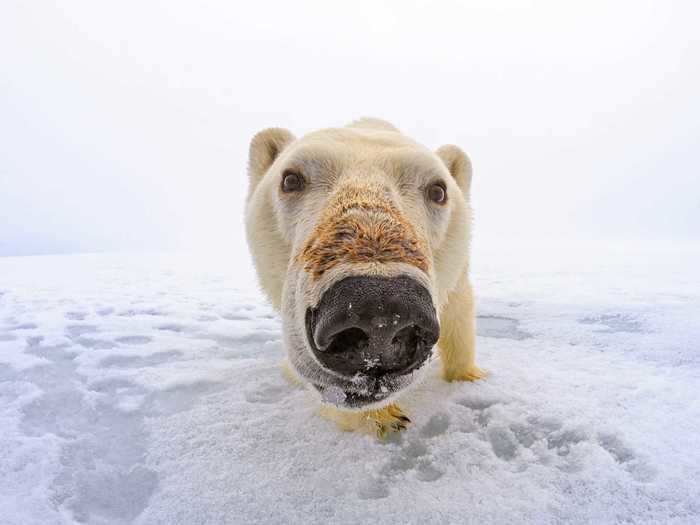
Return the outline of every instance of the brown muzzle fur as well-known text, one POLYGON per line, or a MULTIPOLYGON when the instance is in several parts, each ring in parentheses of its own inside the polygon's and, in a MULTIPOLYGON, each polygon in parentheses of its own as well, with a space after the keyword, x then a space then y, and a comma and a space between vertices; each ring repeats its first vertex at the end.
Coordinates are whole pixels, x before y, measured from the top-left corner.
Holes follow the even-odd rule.
POLYGON ((318 225, 309 237, 298 259, 316 281, 327 271, 340 263, 359 263, 376 262, 380 263, 399 262, 410 264, 427 273, 429 266, 423 243, 419 239, 413 227, 390 200, 381 187, 352 185, 341 188, 331 200, 325 210, 318 225))

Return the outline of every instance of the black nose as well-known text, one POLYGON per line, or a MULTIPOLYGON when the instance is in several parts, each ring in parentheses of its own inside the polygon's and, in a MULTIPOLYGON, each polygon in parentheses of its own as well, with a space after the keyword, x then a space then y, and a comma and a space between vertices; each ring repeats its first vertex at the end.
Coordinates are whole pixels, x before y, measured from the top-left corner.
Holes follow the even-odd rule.
POLYGON ((388 374, 406 374, 421 366, 430 355, 431 351, 439 336, 439 326, 431 298, 427 289, 416 281, 406 276, 391 278, 368 276, 347 277, 336 283, 324 293, 317 307, 306 311, 307 337, 318 360, 326 367, 341 374, 350 376, 360 373, 378 377, 388 374))

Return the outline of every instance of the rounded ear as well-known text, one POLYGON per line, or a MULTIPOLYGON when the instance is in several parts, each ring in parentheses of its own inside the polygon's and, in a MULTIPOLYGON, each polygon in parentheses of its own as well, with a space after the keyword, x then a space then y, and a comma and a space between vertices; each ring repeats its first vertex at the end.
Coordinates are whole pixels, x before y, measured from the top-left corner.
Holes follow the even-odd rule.
POLYGON ((458 147, 454 145, 444 145, 435 152, 441 159, 459 186, 465 194, 469 194, 472 176, 472 166, 469 157, 458 147))
POLYGON ((295 139, 294 135, 289 131, 281 128, 268 128, 256 134, 251 141, 249 152, 249 168, 250 186, 252 190, 282 151, 295 139))

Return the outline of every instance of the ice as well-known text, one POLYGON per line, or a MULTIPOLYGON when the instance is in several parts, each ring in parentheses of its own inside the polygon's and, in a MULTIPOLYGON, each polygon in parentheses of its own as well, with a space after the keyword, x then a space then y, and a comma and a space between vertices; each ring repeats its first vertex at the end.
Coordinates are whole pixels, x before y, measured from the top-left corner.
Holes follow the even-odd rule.
MULTIPOLYGON (((696 402, 700 384, 700 297, 700 245, 658 244, 523 248, 509 245, 475 246, 474 282, 477 293, 478 364, 492 373, 478 383, 444 383, 440 377, 439 361, 433 362, 425 380, 398 400, 413 422, 407 431, 381 442, 368 435, 343 432, 319 416, 311 393, 283 377, 277 364, 284 358, 279 319, 252 285, 252 273, 233 275, 231 262, 215 257, 97 255, 0 259, 0 521, 3 525, 86 524, 393 523, 700 523, 700 405, 696 402)), ((327 402, 336 403, 346 394, 330 387, 324 394, 327 402)))

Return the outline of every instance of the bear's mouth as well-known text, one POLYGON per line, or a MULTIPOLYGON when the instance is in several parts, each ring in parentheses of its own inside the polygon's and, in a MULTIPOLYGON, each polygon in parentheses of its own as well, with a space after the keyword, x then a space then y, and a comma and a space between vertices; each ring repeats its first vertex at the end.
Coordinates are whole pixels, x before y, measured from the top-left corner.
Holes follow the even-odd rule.
POLYGON ((357 391, 347 390, 335 385, 326 386, 313 384, 314 388, 320 393, 322 401, 329 404, 351 408, 360 408, 371 404, 383 402, 396 391, 378 383, 378 379, 376 384, 372 385, 367 389, 361 392, 357 391))
MULTIPOLYGON (((320 393, 322 402, 348 408, 360 408, 384 401, 413 382, 413 376, 429 362, 430 353, 428 358, 417 360, 410 370, 401 374, 393 373, 385 373, 378 375, 374 372, 370 364, 367 373, 357 372, 351 377, 339 374, 326 366, 327 361, 321 365, 332 373, 331 384, 324 384, 312 383, 313 387, 320 393)), ((307 316, 307 340, 313 351, 318 352, 310 328, 313 324, 308 322, 309 316, 307 316)), ((337 359, 345 364, 341 356, 337 359)))

